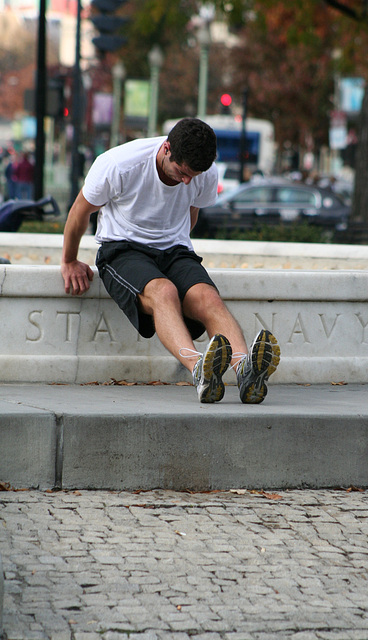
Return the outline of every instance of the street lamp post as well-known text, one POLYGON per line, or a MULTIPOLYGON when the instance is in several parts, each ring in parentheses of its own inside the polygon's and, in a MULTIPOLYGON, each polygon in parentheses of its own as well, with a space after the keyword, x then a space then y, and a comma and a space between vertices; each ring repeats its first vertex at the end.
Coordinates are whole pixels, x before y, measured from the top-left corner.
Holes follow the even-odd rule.
POLYGON ((200 47, 199 72, 198 99, 198 105, 197 109, 199 118, 204 119, 206 115, 207 107, 208 70, 208 64, 210 41, 210 35, 209 24, 207 21, 199 27, 197 36, 200 47))
POLYGON ((199 26, 197 34, 197 37, 200 48, 199 69, 198 98, 198 103, 197 110, 199 119, 205 119, 207 110, 208 71, 209 55, 209 51, 211 40, 210 26, 214 18, 215 12, 214 4, 209 3, 201 6, 199 13, 199 26))
POLYGON ((111 131, 110 147, 116 147, 119 143, 119 138, 120 118, 121 102, 122 88, 123 82, 126 76, 126 71, 122 62, 118 62, 112 67, 113 85, 113 117, 111 131))
POLYGON ((243 183, 245 181, 244 172, 245 174, 246 158, 247 149, 246 130, 247 104, 248 94, 247 89, 244 89, 243 94, 243 101, 242 124, 241 134, 240 155, 239 183, 243 183))
POLYGON ((37 123, 36 138, 35 168, 34 187, 34 198, 37 200, 43 197, 44 193, 44 172, 45 150, 45 139, 44 122, 46 98, 47 75, 46 66, 46 0, 40 0, 38 31, 37 65, 36 88, 35 96, 36 98, 36 119, 37 123))
POLYGON ((81 50, 81 0, 78 0, 77 5, 76 35, 75 50, 75 62, 73 72, 73 91, 72 114, 73 129, 72 152, 71 186, 70 201, 70 207, 79 193, 80 163, 79 149, 80 143, 81 109, 81 70, 80 66, 81 50))
POLYGON ((162 52, 159 46, 155 45, 150 51, 148 55, 150 70, 150 98, 148 124, 148 137, 154 136, 156 132, 157 122, 158 99, 159 85, 159 74, 164 60, 162 52))

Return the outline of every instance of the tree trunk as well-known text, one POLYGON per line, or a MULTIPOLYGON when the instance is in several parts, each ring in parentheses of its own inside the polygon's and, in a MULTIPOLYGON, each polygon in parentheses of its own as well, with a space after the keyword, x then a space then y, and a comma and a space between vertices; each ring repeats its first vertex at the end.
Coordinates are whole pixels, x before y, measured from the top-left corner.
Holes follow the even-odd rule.
POLYGON ((361 220, 368 223, 368 85, 366 86, 359 121, 358 141, 356 157, 355 176, 355 184, 352 209, 352 218, 356 220, 361 220))

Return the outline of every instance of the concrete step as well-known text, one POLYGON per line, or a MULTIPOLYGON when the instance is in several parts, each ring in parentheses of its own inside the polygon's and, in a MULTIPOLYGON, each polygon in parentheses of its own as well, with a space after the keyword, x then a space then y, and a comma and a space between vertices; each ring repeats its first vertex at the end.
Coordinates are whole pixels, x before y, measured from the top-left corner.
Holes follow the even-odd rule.
POLYGON ((236 488, 316 488, 340 486, 368 486, 368 384, 334 385, 270 385, 268 396, 261 405, 241 405, 236 386, 228 385, 223 402, 213 405, 199 405, 194 387, 174 384, 120 386, 94 385, 1 384, 0 389, 0 481, 8 483, 15 488, 35 487, 39 488, 141 490, 157 488, 200 491, 236 488))

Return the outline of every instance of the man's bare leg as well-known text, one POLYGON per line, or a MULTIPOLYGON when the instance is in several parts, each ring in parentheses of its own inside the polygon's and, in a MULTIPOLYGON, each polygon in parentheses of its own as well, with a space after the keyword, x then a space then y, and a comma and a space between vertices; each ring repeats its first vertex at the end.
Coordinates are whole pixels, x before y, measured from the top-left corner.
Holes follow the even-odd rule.
POLYGON ((198 397, 201 402, 215 402, 221 400, 225 390, 222 378, 230 363, 231 357, 231 347, 227 338, 219 334, 211 336, 211 340, 204 354, 197 352, 184 320, 182 312, 182 306, 175 286, 168 280, 161 278, 153 280, 147 284, 139 298, 141 307, 144 312, 153 315, 156 332, 163 345, 193 374, 193 381, 197 389, 198 397))
POLYGON ((181 303, 176 288, 168 279, 162 278, 157 278, 149 282, 139 296, 139 299, 142 310, 146 313, 153 316, 157 336, 168 351, 173 355, 190 371, 192 371, 195 363, 198 359, 198 353, 195 348, 193 341, 184 320, 181 303), (187 354, 182 354, 185 350, 187 354), (189 352, 193 352, 192 356, 189 352))
POLYGON ((205 283, 200 283, 190 288, 185 297, 183 303, 183 312, 188 317, 196 319, 202 322, 206 328, 209 338, 218 333, 225 335, 228 339, 231 345, 233 355, 232 360, 232 364, 236 370, 236 365, 244 355, 248 353, 247 345, 242 331, 237 321, 228 309, 215 288, 205 283))
POLYGON ((241 402, 257 404, 263 401, 267 394, 267 388, 266 383, 270 375, 275 372, 280 360, 280 349, 276 339, 270 331, 264 329, 259 332, 248 351, 244 337, 240 327, 221 299, 217 292, 211 285, 203 284, 198 284, 189 289, 184 300, 183 308, 186 315, 199 319, 206 327, 210 335, 219 332, 225 335, 230 341, 232 348, 232 365, 236 371, 241 402))

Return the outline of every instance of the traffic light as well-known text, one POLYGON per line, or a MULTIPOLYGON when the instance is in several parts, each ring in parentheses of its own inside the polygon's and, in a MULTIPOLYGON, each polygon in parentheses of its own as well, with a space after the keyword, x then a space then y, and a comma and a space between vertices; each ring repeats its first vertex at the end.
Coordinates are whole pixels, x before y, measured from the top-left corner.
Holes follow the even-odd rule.
POLYGON ((221 105, 221 113, 224 114, 229 114, 231 113, 231 109, 232 99, 231 95, 227 93, 223 93, 225 94, 222 94, 220 99, 221 105))
MULTIPOLYGON (((65 110, 66 106, 65 101, 65 94, 64 90, 65 80, 64 76, 58 76, 48 79, 47 83, 46 92, 45 115, 57 119, 62 119, 65 115, 65 110)), ((24 106, 25 110, 34 113, 36 108, 35 93, 35 89, 26 89, 24 95, 24 106)))
POLYGON ((47 89, 46 110, 46 115, 56 118, 63 118, 64 116, 65 105, 64 84, 64 78, 61 76, 53 78, 48 79, 47 89))
POLYGON ((92 41, 96 48, 103 54, 107 52, 114 52, 127 42, 127 37, 120 34, 121 29, 130 21, 130 17, 125 17, 119 16, 114 13, 117 9, 127 2, 127 0, 92 0, 91 6, 100 13, 92 14, 90 19, 96 28, 101 34, 93 38, 92 41))

